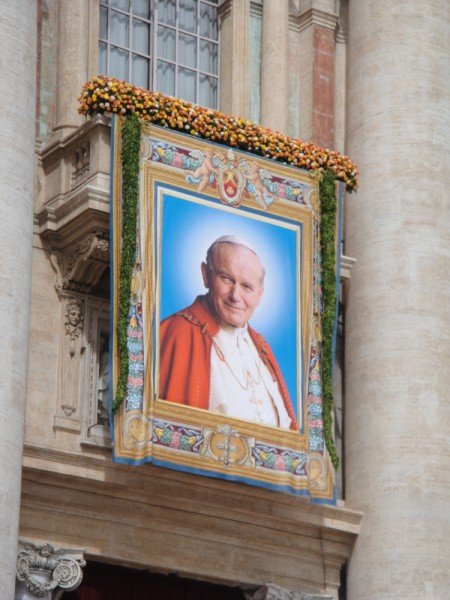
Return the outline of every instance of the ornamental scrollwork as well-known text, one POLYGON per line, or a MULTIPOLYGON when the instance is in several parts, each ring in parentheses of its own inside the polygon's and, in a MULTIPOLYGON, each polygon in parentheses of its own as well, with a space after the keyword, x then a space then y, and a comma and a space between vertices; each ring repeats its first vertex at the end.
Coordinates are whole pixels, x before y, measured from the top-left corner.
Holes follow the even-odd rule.
POLYGON ((79 242, 64 252, 57 250, 52 251, 50 255, 51 263, 57 275, 56 280, 55 287, 58 293, 68 290, 72 290, 82 293, 89 293, 93 287, 97 284, 109 263, 109 240, 105 238, 103 232, 96 232, 88 235, 79 242))
POLYGON ((56 591, 55 600, 61 596, 64 591, 70 591, 76 589, 82 581, 82 568, 86 564, 80 551, 57 549, 50 544, 35 544, 24 541, 19 549, 16 569, 17 579, 25 583, 30 593, 37 598, 42 598, 51 592, 56 591))

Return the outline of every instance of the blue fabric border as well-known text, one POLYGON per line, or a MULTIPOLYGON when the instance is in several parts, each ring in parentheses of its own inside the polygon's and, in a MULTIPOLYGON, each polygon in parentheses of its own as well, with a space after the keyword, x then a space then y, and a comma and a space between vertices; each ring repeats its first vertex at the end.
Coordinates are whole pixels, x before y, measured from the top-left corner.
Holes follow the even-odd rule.
POLYGON ((109 215, 110 237, 110 275, 109 279, 110 285, 110 303, 109 314, 110 326, 109 349, 109 384, 108 405, 110 433, 114 449, 114 438, 115 434, 114 423, 114 418, 112 410, 113 402, 113 374, 112 370, 113 366, 114 330, 114 268, 115 268, 113 247, 115 248, 116 241, 115 237, 116 233, 113 226, 114 218, 114 170, 115 166, 114 153, 115 144, 114 143, 116 126, 118 125, 117 118, 114 114, 111 119, 110 163, 109 215))
POLYGON ((333 489, 333 497, 330 499, 314 498, 308 490, 297 490, 288 485, 280 485, 267 483, 233 475, 228 475, 205 469, 196 469, 175 463, 157 460, 148 457, 140 460, 136 460, 117 457, 113 454, 113 461, 117 463, 126 464, 133 466, 141 466, 148 463, 158 467, 166 468, 172 470, 188 473, 194 475, 238 483, 243 483, 253 487, 266 489, 271 491, 287 493, 292 496, 308 499, 312 504, 336 506, 336 488, 333 489))

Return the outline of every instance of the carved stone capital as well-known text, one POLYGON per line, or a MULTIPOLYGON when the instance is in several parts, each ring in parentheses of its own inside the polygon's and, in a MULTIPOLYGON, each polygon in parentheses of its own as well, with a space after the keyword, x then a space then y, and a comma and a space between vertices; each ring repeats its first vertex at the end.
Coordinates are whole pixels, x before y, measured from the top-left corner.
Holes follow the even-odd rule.
POLYGON ((19 544, 16 573, 19 584, 16 590, 16 600, 23 600, 35 598, 42 598, 46 600, 58 600, 65 591, 71 591, 77 588, 82 580, 82 568, 86 564, 83 558, 83 550, 75 549, 57 549, 49 544, 37 544, 21 541, 19 544))
POLYGON ((265 585, 253 592, 245 594, 247 600, 332 600, 332 597, 328 595, 313 594, 296 591, 292 591, 270 583, 265 585))
POLYGON ((339 14, 335 10, 334 2, 327 0, 303 0, 300 7, 299 22, 299 29, 302 30, 308 27, 315 25, 333 30, 334 32, 337 28, 339 14))
POLYGON ((80 241, 72 245, 64 251, 56 250, 50 252, 51 263, 56 273, 56 280, 55 287, 58 293, 68 290, 71 290, 82 293, 89 293, 93 287, 97 284, 109 263, 109 241, 105 236, 104 232, 98 231, 87 235, 80 241))

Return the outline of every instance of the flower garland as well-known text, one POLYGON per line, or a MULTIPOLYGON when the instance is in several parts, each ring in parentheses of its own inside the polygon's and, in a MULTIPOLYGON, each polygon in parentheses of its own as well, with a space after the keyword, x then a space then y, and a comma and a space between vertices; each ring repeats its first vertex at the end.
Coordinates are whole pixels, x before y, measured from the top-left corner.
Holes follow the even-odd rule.
POLYGON ((228 116, 218 111, 198 106, 182 100, 166 96, 158 92, 151 92, 111 77, 97 76, 84 84, 79 100, 79 114, 88 115, 110 113, 124 116, 135 115, 146 121, 181 131, 219 143, 238 148, 297 167, 322 173, 329 169, 335 174, 336 178, 344 182, 348 191, 357 189, 358 170, 348 157, 327 149, 323 149, 311 143, 307 143, 260 126, 248 120, 228 116))

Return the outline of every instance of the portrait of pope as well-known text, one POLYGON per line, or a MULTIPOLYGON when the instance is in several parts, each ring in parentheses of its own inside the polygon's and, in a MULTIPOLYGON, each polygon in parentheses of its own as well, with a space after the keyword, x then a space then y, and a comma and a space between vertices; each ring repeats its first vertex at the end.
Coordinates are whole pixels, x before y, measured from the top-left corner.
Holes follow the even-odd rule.
POLYGON ((296 430, 298 425, 287 387, 277 361, 269 345, 262 335, 251 327, 250 321, 264 294, 265 269, 256 251, 244 240, 231 235, 223 235, 211 244, 200 267, 206 294, 198 296, 192 304, 163 320, 160 328, 159 399, 208 410, 223 415, 279 428, 296 430))

